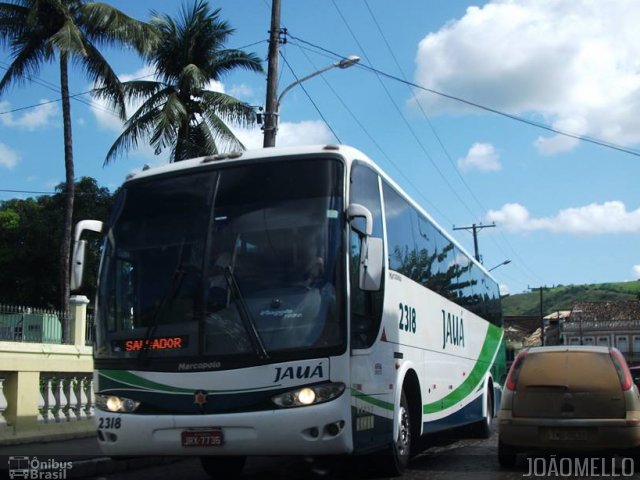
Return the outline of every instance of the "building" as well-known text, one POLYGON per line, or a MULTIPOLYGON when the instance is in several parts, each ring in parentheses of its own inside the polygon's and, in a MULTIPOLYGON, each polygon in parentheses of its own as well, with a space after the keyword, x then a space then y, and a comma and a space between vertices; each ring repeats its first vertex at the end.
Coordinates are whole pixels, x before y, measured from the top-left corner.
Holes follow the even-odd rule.
POLYGON ((640 365, 640 301, 613 301, 611 302, 587 302, 577 303, 573 308, 569 316, 561 323, 560 332, 561 342, 567 345, 584 345, 613 346, 619 349, 630 365, 640 365))

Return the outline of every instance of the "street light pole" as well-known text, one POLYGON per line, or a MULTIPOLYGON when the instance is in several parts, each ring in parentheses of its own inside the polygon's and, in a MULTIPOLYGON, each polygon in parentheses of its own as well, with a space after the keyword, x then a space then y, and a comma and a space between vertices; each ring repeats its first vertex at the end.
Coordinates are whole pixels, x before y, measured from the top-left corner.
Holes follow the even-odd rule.
POLYGON ((487 270, 489 272, 490 272, 504 265, 511 263, 511 260, 507 259, 499 264, 487 270))
POLYGON ((274 104, 269 96, 269 89, 268 91, 267 110, 265 113, 264 142, 263 147, 275 147, 279 118, 279 108, 284 95, 294 87, 305 81, 317 76, 331 69, 336 68, 345 69, 354 65, 360 61, 359 57, 352 55, 341 60, 330 64, 308 75, 297 80, 285 88, 276 99, 274 104))

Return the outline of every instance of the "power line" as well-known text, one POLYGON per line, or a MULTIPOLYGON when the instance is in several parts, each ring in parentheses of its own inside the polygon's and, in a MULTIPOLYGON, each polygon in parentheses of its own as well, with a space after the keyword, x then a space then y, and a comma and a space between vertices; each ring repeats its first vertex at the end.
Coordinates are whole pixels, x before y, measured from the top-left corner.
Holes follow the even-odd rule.
POLYGON ((52 195, 56 193, 57 192, 53 192, 47 191, 49 192, 41 191, 34 191, 20 190, 0 189, 0 192, 7 193, 18 193, 35 194, 52 195))
MULTIPOLYGON (((451 184, 442 171, 433 159, 413 128, 398 105, 381 78, 377 76, 379 82, 396 111, 404 123, 408 131, 412 136, 428 160, 435 169, 441 178, 466 210, 470 213, 472 219, 476 216, 451 184)), ((364 48, 353 31, 349 24, 334 0, 331 1, 343 22, 370 65, 371 62, 364 48)))
MULTIPOLYGON (((68 99, 73 99, 83 104, 110 114, 119 118, 119 115, 112 109, 106 107, 91 100, 87 101, 79 97, 96 92, 99 88, 95 88, 82 92, 68 95, 68 99)), ((37 108, 41 106, 53 103, 58 103, 63 100, 59 97, 58 99, 41 102, 0 112, 0 115, 8 114, 30 109, 37 108)), ((35 78, 29 75, 27 78, 30 82, 37 84, 58 94, 61 94, 60 88, 56 85, 49 81, 35 78)), ((269 41, 264 39, 242 46, 231 50, 243 50, 269 41)), ((156 73, 149 74, 134 78, 130 81, 138 81, 149 77, 153 77, 156 73)), ((0 68, 7 70, 8 68, 6 63, 0 61, 0 68)))
MULTIPOLYGON (((316 103, 312 98, 302 83, 297 84, 300 86, 320 116, 323 121, 332 133, 338 142, 338 143, 342 143, 341 142, 338 136, 326 119, 320 110, 316 103)), ((299 79, 284 55, 281 55, 282 59, 289 69, 293 75, 297 82, 299 79)))
MULTIPOLYGON (((511 251, 513 255, 507 255, 503 248, 497 243, 493 236, 489 237, 490 241, 500 250, 505 257, 511 256, 513 258, 518 259, 518 262, 514 262, 517 268, 527 277, 535 278, 539 280, 540 278, 525 262, 522 257, 515 250, 510 244, 502 232, 498 232, 511 251)), ((296 42, 290 42, 302 50, 306 50, 311 51, 317 54, 321 51, 320 55, 332 58, 339 55, 331 51, 303 40, 293 35, 289 34, 290 37, 307 45, 311 45, 315 49, 308 49, 296 42)), ((439 211, 440 210, 427 200, 419 189, 400 171, 401 176, 418 192, 418 195, 430 205, 444 218, 450 223, 454 223, 439 211)), ((435 164, 434 166, 447 185, 452 189, 462 204, 474 216, 470 209, 448 182, 439 168, 435 164)), ((397 170, 400 170, 384 151, 377 142, 373 140, 374 144, 397 170)), ((483 211, 487 210, 473 193, 464 180, 461 179, 476 201, 483 211)), ((360 123, 360 122, 356 120, 360 125, 363 130, 371 139, 372 137, 360 123)), ((425 153, 433 165, 433 161, 428 153, 426 151, 425 153)), ((383 83, 383 87, 390 97, 390 94, 383 83)), ((399 109, 392 98, 392 102, 398 111, 399 109)), ((405 122, 408 123, 400 111, 399 112, 405 122)), ((460 175, 458 171, 454 164, 454 169, 458 175, 460 175)), ((419 145, 424 148, 421 142, 416 139, 419 145)), ((448 154, 443 144, 442 145, 443 150, 448 154)), ((362 46, 358 43, 358 44, 362 50, 362 46)), ((437 136, 437 131, 433 134, 437 136)), ((366 52, 363 53, 366 58, 366 52)), ((453 162, 450 158, 450 162, 453 163, 453 162)), ((409 128, 412 132, 410 125, 409 128)))
MULTIPOLYGON (((414 89, 407 85, 407 87, 420 111, 425 119, 429 127, 453 169, 464 186, 479 207, 484 212, 488 211, 472 190, 456 166, 452 158, 422 105, 421 101, 416 95, 414 89)), ((403 80, 407 81, 407 77, 402 68, 384 32, 374 13, 366 0, 365 5, 398 70, 401 75, 403 80)), ((512 251, 515 256, 519 259, 520 263, 516 263, 516 268, 520 269, 521 266, 527 269, 529 273, 536 277, 537 276, 526 264, 513 248, 508 241, 502 232, 499 232, 502 238, 512 251)), ((491 235, 489 239, 502 253, 505 257, 509 256, 491 235)), ((474 234, 474 244, 477 252, 477 240, 474 234)), ((528 274, 521 270, 527 276, 528 274)))
MULTIPOLYGON (((354 121, 365 134, 376 148, 380 151, 382 155, 406 182, 410 185, 432 210, 436 212, 450 223, 451 221, 446 215, 423 194, 421 189, 419 189, 386 152, 371 133, 370 133, 359 119, 333 87, 329 81, 323 76, 321 76, 322 79, 338 100, 349 114, 354 121)), ((306 49, 300 45, 294 43, 301 51, 313 68, 317 70, 317 66, 313 63, 304 50, 306 49)))
MULTIPOLYGON (((628 148, 596 138, 577 134, 567 131, 561 130, 543 123, 534 121, 490 107, 459 97, 425 87, 421 85, 395 76, 377 69, 362 62, 355 67, 364 69, 398 82, 403 83, 415 88, 455 101, 522 123, 557 134, 582 141, 636 156, 640 156, 640 151, 628 148)), ((295 36, 291 35, 291 38, 311 46, 329 54, 334 57, 339 58, 344 58, 343 56, 325 48, 295 36)))

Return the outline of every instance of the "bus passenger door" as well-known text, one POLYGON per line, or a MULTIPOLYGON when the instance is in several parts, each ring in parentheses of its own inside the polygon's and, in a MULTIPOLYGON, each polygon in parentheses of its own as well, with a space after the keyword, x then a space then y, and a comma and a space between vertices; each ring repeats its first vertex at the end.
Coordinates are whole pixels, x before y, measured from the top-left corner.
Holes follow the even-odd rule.
MULTIPOLYGON (((359 279, 361 254, 363 254, 364 226, 355 224, 362 219, 354 219, 349 232, 350 325, 352 416, 355 452, 364 452, 377 449, 389 444, 392 438, 394 405, 393 400, 394 369, 393 351, 389 343, 379 341, 382 335, 381 328, 386 268, 383 268, 382 282, 378 291, 367 291, 360 289, 359 279)), ((350 180, 350 204, 358 204, 367 208, 372 214, 371 237, 383 238, 383 230, 379 180, 377 174, 366 165, 355 163, 352 168, 350 180)))

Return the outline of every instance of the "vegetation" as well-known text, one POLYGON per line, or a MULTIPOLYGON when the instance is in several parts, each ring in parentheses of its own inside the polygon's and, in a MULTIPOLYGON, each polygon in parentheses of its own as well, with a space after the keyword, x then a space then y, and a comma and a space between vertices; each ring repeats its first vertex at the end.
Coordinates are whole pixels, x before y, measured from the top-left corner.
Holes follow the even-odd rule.
POLYGON ((142 105, 126 122, 124 131, 115 141, 105 158, 105 165, 122 153, 136 146, 141 139, 147 139, 157 155, 165 149, 170 149, 172 162, 232 149, 245 149, 228 127, 229 123, 245 126, 256 122, 256 116, 252 107, 231 96, 211 89, 212 83, 219 80, 230 71, 240 68, 258 72, 262 71, 260 59, 255 55, 240 50, 224 49, 224 45, 233 30, 226 21, 219 20, 220 9, 211 12, 206 1, 199 0, 191 8, 183 7, 181 14, 176 20, 167 15, 158 15, 150 21, 161 39, 146 56, 147 61, 155 67, 157 80, 140 80, 123 83, 126 96, 132 100, 143 100, 142 105))
MULTIPOLYGON (((37 75, 43 63, 53 62, 57 58, 60 71, 60 83, 63 119, 64 153, 66 180, 64 191, 64 209, 60 217, 63 221, 59 254, 60 266, 56 283, 60 285, 57 305, 67 310, 69 294, 69 273, 72 220, 74 205, 74 165, 72 145, 71 113, 69 97, 68 62, 72 61, 83 67, 91 80, 101 85, 103 93, 113 99, 121 118, 125 119, 125 104, 119 79, 100 52, 99 46, 129 44, 141 52, 152 45, 155 38, 155 30, 125 15, 115 8, 103 3, 87 2, 83 0, 12 0, 0 4, 0 41, 11 47, 12 57, 10 65, 0 80, 0 94, 4 93, 9 85, 29 81, 37 75)), ((50 225, 56 225, 60 222, 57 218, 50 225)))
MULTIPOLYGON (((631 282, 607 283, 600 284, 559 286, 543 290, 543 311, 544 315, 560 310, 570 310, 577 302, 594 302, 640 300, 640 281, 629 281, 631 282)), ((540 298, 538 290, 531 292, 506 296, 502 300, 503 315, 507 316, 526 315, 540 315, 540 298)))
MULTIPOLYGON (((15 199, 0 202, 0 304, 22 305, 38 308, 55 308, 60 294, 58 257, 60 246, 62 225, 59 220, 63 216, 65 205, 65 183, 60 183, 54 195, 23 200, 15 199)), ((83 219, 94 219, 107 221, 114 204, 114 196, 105 188, 99 187, 94 179, 85 177, 75 184, 76 198, 73 222, 83 219)), ((97 235, 87 237, 87 263, 83 290, 74 293, 87 295, 90 299, 94 299, 101 238, 97 235)))

